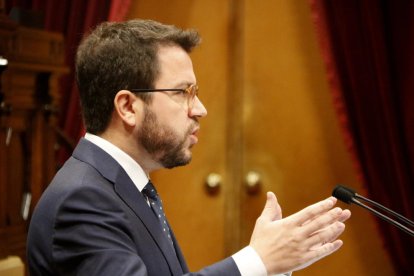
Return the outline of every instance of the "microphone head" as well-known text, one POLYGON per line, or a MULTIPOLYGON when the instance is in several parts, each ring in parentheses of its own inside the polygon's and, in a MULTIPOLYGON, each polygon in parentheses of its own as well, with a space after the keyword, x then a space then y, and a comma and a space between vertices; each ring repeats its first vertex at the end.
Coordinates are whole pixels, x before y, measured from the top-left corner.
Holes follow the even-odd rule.
POLYGON ((337 185, 334 189, 332 193, 332 196, 348 204, 352 203, 353 201, 353 199, 356 194, 356 192, 355 191, 351 189, 341 185, 337 185))

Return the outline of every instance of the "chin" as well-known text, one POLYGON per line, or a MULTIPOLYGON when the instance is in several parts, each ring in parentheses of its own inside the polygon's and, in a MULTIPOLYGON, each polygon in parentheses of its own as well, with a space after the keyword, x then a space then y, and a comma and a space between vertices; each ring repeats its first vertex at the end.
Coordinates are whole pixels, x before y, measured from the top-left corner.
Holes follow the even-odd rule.
POLYGON ((164 166, 164 168, 171 169, 182 166, 186 166, 187 165, 191 162, 191 158, 190 158, 186 160, 181 160, 173 164, 168 164, 164 166))
POLYGON ((161 160, 161 162, 164 168, 171 169, 177 167, 188 165, 191 162, 192 158, 192 154, 190 150, 188 150, 179 156, 175 156, 172 158, 166 158, 163 160, 161 160))

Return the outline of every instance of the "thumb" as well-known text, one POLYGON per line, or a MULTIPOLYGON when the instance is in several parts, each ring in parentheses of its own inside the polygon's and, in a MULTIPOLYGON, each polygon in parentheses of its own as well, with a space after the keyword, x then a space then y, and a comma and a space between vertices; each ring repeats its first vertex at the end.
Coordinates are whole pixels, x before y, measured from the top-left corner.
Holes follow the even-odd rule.
POLYGON ((274 193, 272 192, 267 192, 267 198, 266 203, 262 212, 260 216, 265 219, 272 221, 281 219, 282 217, 282 213, 281 208, 274 193))

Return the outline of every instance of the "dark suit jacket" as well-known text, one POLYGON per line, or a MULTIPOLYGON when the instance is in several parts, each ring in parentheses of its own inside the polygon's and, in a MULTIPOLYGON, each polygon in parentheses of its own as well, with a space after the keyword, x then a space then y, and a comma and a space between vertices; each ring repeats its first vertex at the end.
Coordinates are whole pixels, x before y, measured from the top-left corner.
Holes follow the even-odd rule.
MULTIPOLYGON (((31 275, 158 275, 182 275, 189 272, 178 244, 173 234, 174 250, 162 231, 159 222, 143 197, 126 173, 114 159, 104 151, 89 141, 82 139, 76 148, 71 158, 64 164, 42 196, 33 213, 28 234, 28 264, 31 275)), ((193 275, 240 275, 232 258, 228 258, 204 269, 193 275)))

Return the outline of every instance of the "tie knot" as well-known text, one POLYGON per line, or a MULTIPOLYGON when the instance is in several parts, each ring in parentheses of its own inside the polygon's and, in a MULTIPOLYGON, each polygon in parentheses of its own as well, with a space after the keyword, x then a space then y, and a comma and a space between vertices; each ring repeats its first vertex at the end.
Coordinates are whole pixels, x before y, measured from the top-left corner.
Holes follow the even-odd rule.
POLYGON ((158 200, 158 195, 156 190, 154 186, 150 180, 145 186, 142 191, 143 194, 149 198, 153 199, 154 200, 158 200))

